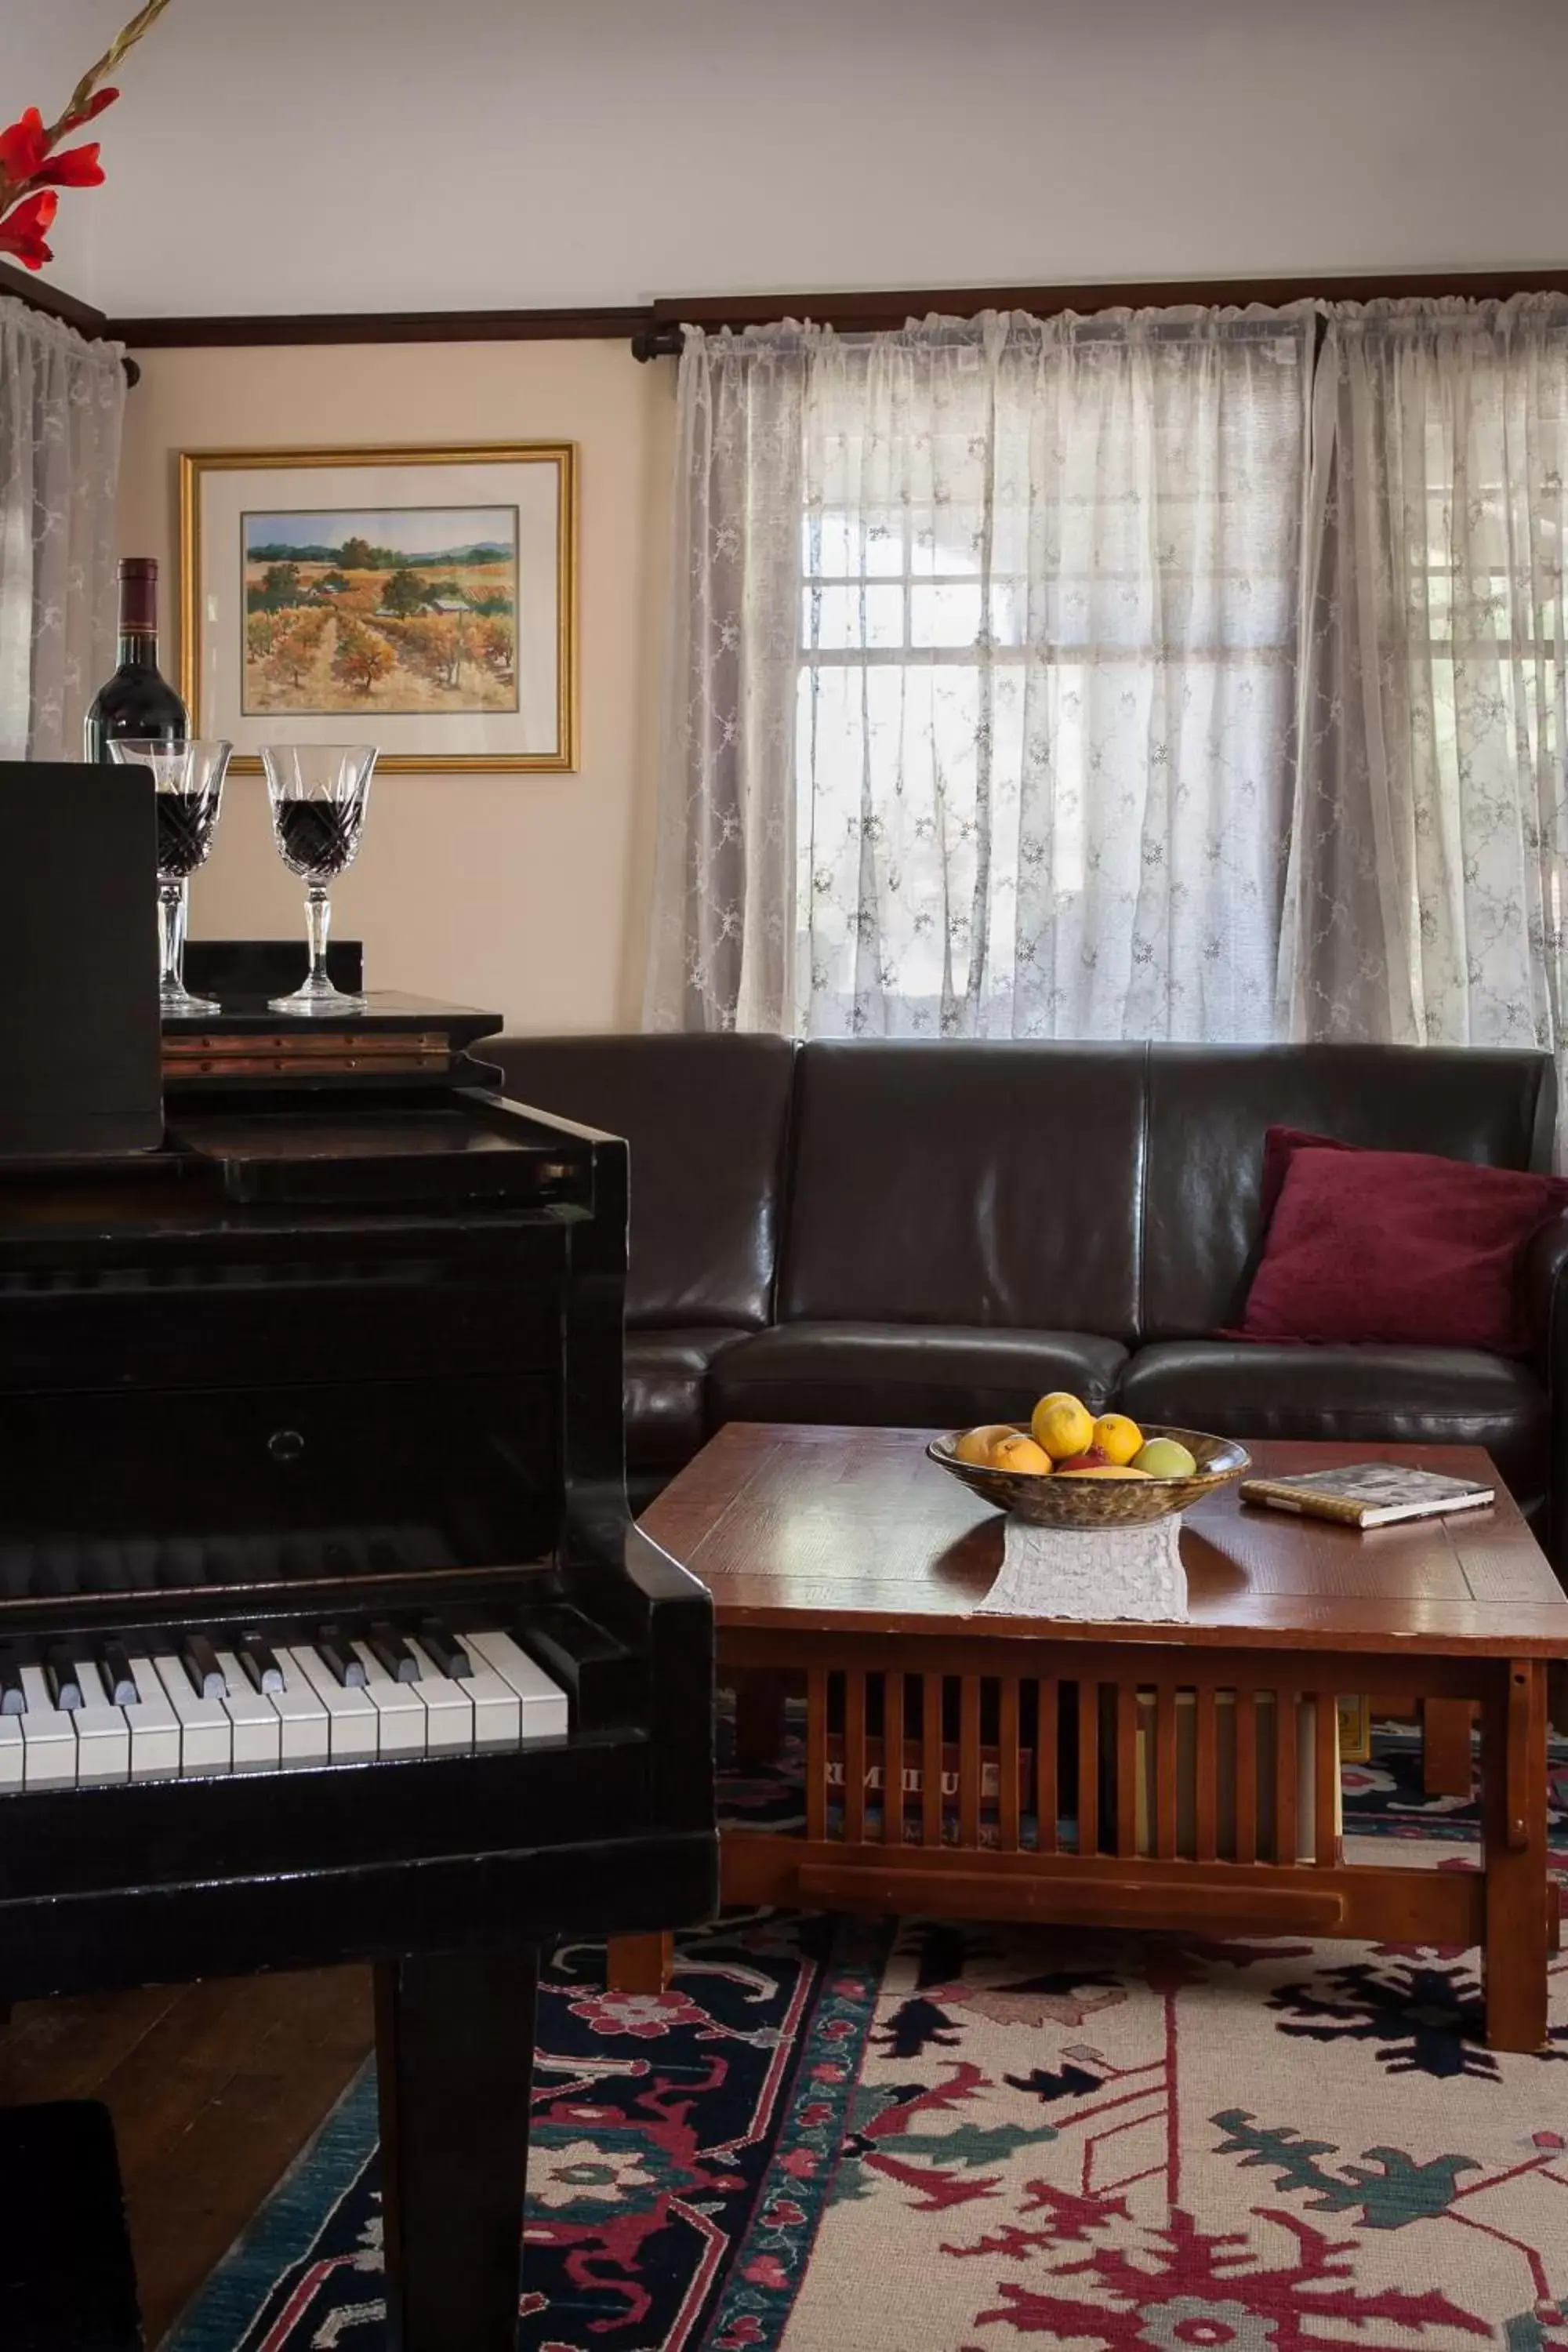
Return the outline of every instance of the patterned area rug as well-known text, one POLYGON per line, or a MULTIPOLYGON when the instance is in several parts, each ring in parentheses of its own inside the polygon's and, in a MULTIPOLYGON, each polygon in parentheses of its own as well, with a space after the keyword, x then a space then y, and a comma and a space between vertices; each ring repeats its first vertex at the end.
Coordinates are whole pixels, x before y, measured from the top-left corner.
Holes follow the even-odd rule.
MULTIPOLYGON (((1095 2352, 1568 2351, 1568 1958, 1556 1964, 1550 2054, 1496 2058, 1483 2045, 1474 1954, 1432 1948, 1099 1936, 1090 1932, 732 1915, 684 1941, 673 1990, 660 1998, 606 1995, 596 1948, 562 1950, 542 1990, 520 2352, 984 2352, 1042 2337, 1095 2352)), ((384 2352, 374 2085, 358 2083, 168 2340, 167 2352, 384 2352)), ((1346 1769, 1348 1839, 1406 1842, 1411 1867, 1475 1868, 1472 1809, 1420 1796, 1415 1735, 1381 1734, 1373 1766, 1346 1769)), ((1568 1745, 1554 1749, 1554 1835, 1568 1880, 1568 1745)), ((742 1803, 787 1811, 782 1792, 748 1783, 742 1803)))

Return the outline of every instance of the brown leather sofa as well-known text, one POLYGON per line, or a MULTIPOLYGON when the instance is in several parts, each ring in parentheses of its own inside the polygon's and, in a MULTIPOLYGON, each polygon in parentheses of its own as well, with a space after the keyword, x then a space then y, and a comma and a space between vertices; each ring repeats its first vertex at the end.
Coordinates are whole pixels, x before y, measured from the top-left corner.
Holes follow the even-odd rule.
POLYGON ((1259 1240, 1261 1144, 1270 1123, 1512 1168, 1548 1165, 1555 1108, 1551 1057, 1529 1052, 1343 1046, 1220 1048, 972 1042, 787 1041, 758 1035, 505 1039, 494 1052, 513 1097, 626 1135, 631 1148, 632 1222, 627 1343, 627 1444, 634 1501, 643 1504, 714 1428, 730 1419, 942 1426, 1021 1415, 1042 1390, 1062 1386, 1142 1417, 1230 1433, 1484 1444, 1538 1527, 1568 1553, 1568 1509, 1553 1494, 1568 1370, 1568 1220, 1541 1239, 1529 1269, 1539 1340, 1525 1361, 1449 1349, 1258 1345, 1215 1336, 1239 1321, 1259 1240))

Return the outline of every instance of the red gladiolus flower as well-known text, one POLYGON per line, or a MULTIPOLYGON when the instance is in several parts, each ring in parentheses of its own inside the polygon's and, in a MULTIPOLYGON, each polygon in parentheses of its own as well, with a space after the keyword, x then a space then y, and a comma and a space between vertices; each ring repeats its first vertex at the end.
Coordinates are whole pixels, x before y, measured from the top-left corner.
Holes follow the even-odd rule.
POLYGON ((86 187, 102 184, 106 176, 99 163, 100 142, 92 142, 54 156, 33 173, 31 184, 36 187, 59 186, 68 187, 86 187))
POLYGON ((27 108, 18 121, 0 133, 0 173, 19 187, 30 181, 47 157, 48 147, 41 115, 37 106, 27 108))
POLYGON ((37 269, 54 257, 42 234, 51 226, 59 200, 52 189, 43 189, 18 204, 0 224, 0 253, 12 253, 28 268, 37 269))
POLYGON ((68 112, 62 118, 58 128, 61 134, 80 127, 88 121, 94 119, 119 97, 120 91, 116 87, 106 87, 92 94, 82 105, 68 112))

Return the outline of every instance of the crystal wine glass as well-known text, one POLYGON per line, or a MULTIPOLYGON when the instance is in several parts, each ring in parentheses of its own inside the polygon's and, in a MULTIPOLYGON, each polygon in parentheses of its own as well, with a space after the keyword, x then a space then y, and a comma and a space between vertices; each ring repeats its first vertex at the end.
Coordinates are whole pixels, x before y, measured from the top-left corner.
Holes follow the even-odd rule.
POLYGON ((310 1016, 356 1014, 367 1010, 365 997, 336 991, 327 974, 326 959, 330 923, 329 884, 353 862, 359 844, 377 747, 362 745, 262 746, 276 839, 284 865, 307 881, 307 926, 310 969, 298 992, 268 1002, 272 1011, 310 1016))
POLYGON ((115 764, 143 766, 153 771, 156 815, 160 956, 160 1002, 163 1017, 204 1016, 221 1010, 216 1001, 194 995, 184 986, 183 967, 190 875, 206 861, 220 810, 222 790, 232 746, 221 740, 112 739, 108 749, 115 764))

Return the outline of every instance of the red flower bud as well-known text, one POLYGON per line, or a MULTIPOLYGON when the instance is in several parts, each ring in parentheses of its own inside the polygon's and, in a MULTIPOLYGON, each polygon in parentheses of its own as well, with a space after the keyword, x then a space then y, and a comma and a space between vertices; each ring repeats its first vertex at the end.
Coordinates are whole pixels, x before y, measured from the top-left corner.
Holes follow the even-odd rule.
POLYGON ((118 99, 120 92, 116 87, 106 87, 96 91, 80 106, 69 111, 62 118, 59 127, 60 134, 78 128, 95 118, 118 99))

